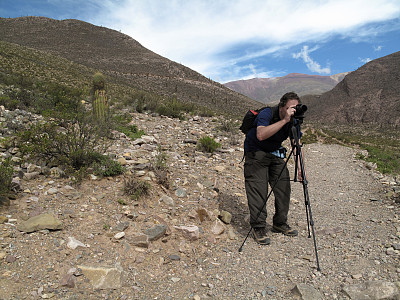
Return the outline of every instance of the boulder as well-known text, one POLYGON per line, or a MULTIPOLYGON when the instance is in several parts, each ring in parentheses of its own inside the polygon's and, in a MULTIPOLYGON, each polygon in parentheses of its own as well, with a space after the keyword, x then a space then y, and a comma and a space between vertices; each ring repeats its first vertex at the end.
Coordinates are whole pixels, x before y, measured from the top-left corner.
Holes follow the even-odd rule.
POLYGON ((46 229, 53 230, 59 230, 63 228, 62 222, 50 214, 42 214, 30 218, 24 222, 23 222, 17 226, 17 230, 24 232, 29 233, 46 229))

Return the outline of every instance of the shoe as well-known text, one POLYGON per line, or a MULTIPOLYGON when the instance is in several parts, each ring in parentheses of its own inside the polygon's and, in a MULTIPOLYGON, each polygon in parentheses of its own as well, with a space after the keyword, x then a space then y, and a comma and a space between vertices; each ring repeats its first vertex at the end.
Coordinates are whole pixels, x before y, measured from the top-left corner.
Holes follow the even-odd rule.
POLYGON ((272 230, 273 232, 282 233, 285 235, 290 236, 296 236, 298 235, 298 231, 293 229, 287 224, 285 223, 286 224, 278 225, 273 224, 272 230))
POLYGON ((264 245, 268 245, 270 244, 270 240, 267 236, 265 227, 262 227, 258 228, 254 228, 252 229, 252 233, 253 237, 258 244, 264 245))

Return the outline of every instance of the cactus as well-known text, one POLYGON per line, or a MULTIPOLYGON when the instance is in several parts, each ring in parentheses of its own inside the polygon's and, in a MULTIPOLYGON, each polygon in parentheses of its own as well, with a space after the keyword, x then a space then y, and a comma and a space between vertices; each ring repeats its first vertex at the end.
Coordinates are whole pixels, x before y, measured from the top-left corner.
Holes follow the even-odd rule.
POLYGON ((108 112, 108 100, 104 90, 96 90, 95 92, 95 96, 93 102, 93 112, 98 119, 105 119, 106 116, 108 112))
POLYGON ((106 89, 105 88, 105 78, 103 74, 99 72, 96 72, 93 76, 93 91, 102 90, 106 89))

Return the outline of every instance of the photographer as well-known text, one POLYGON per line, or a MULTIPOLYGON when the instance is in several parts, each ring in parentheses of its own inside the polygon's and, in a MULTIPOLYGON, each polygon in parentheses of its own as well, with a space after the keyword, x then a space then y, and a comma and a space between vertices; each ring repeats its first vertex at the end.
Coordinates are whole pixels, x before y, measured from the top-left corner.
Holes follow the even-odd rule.
MULTIPOLYGON (((292 91, 283 95, 278 106, 262 110, 257 117, 255 122, 255 126, 247 133, 244 144, 245 160, 244 168, 245 186, 250 214, 250 224, 252 228, 252 234, 257 243, 267 245, 271 242, 267 235, 266 224, 267 213, 266 206, 266 201, 268 193, 268 183, 273 187, 273 191, 275 198, 275 213, 273 217, 273 222, 272 231, 282 233, 288 236, 297 236, 297 231, 293 229, 288 225, 287 220, 289 208, 291 188, 289 172, 285 164, 286 149, 282 147, 282 142, 286 140, 290 135, 294 120, 293 117, 296 111, 296 105, 300 103, 300 99, 297 94, 292 91)), ((301 172, 299 168, 298 180, 302 181, 301 172)))

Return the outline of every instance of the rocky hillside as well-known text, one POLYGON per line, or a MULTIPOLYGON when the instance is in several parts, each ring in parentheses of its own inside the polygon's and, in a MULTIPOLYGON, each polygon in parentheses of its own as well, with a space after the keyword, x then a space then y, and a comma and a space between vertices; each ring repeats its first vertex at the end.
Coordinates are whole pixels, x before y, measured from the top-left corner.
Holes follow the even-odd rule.
POLYGON ((97 26, 78 20, 57 20, 41 17, 23 17, 21 18, 0 18, 0 40, 46 52, 101 72, 110 77, 116 82, 137 89, 157 94, 163 97, 170 97, 175 96, 182 101, 210 107, 211 109, 240 115, 250 107, 254 107, 256 102, 213 81, 206 78, 200 74, 182 65, 167 59, 145 48, 132 38, 115 30, 97 26))
POLYGON ((307 97, 302 99, 311 106, 307 114, 309 120, 319 121, 326 123, 349 124, 368 124, 398 126, 400 125, 400 51, 372 61, 371 61, 345 77, 335 88, 330 91, 325 93, 318 97, 307 97))
MULTIPOLYGON (((311 144, 304 146, 309 191, 321 271, 317 270, 313 242, 308 236, 302 185, 294 182, 289 221, 300 233, 295 239, 270 232, 272 243, 268 246, 260 246, 249 237, 241 253, 237 251, 248 233, 248 214, 243 180, 242 135, 220 131, 218 119, 194 117, 185 121, 147 114, 131 113, 133 123, 147 133, 139 139, 132 140, 117 132, 108 153, 123 164, 128 171, 123 175, 105 178, 90 176, 79 185, 73 185, 56 166, 49 168, 23 160, 17 148, 0 144, 0 155, 10 157, 17 165, 13 182, 18 193, 0 208, 0 299, 286 299, 396 299, 400 297, 399 284, 400 230, 399 205, 399 184, 396 179, 378 174, 356 159, 357 150, 336 145, 311 144), (169 186, 158 184, 151 166, 160 148, 167 156, 169 186), (134 200, 124 192, 127 180, 133 177, 148 182, 151 187, 147 195, 134 200), (205 135, 212 136, 223 146, 211 155, 195 149, 198 138, 205 135), (386 196, 386 190, 391 190, 392 198, 386 196)), ((41 117, 21 110, 9 111, 2 107, 0 111, 0 126, 3 136, 12 136, 18 128, 29 127, 41 117)), ((272 222, 273 202, 273 197, 268 202, 268 225, 272 222)), ((289 169, 293 174, 294 166, 290 159, 289 169)))
POLYGON ((336 84, 342 80, 347 73, 343 73, 330 76, 309 75, 296 73, 292 73, 282 77, 268 78, 257 78, 246 80, 233 81, 223 84, 231 89, 263 103, 273 103, 278 101, 282 95, 289 91, 294 91, 301 96, 306 95, 319 95, 332 89, 336 84))

